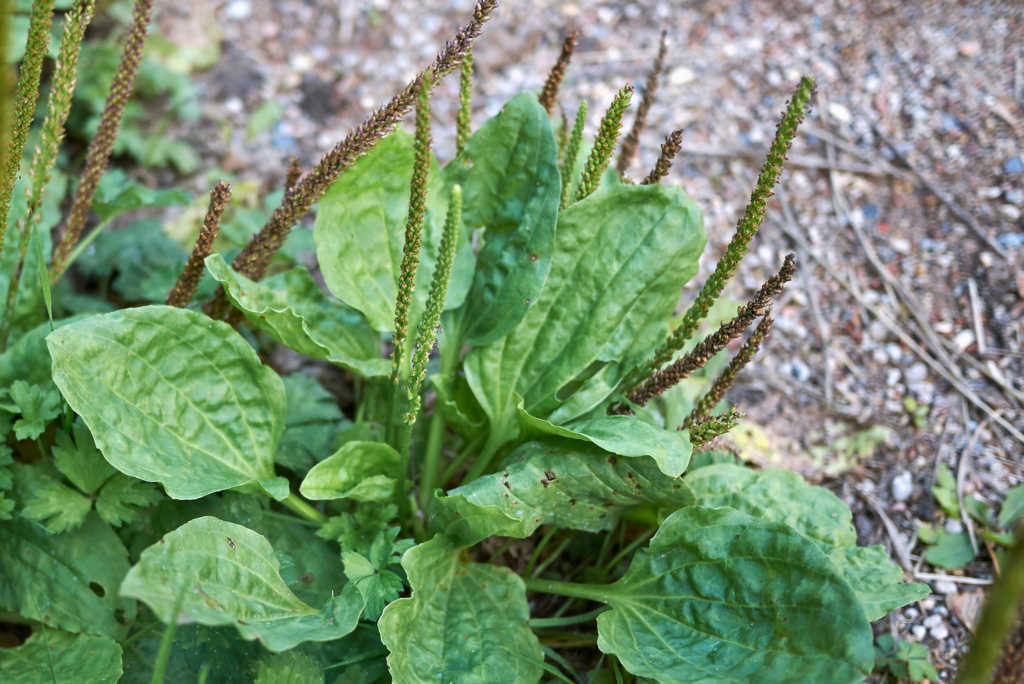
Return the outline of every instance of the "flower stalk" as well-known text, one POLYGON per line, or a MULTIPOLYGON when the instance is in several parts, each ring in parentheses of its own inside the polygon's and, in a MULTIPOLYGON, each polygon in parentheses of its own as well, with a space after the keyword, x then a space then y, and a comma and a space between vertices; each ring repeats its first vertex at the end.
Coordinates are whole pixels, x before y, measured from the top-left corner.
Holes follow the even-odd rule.
POLYGON ((733 406, 720 416, 704 416, 690 423, 679 426, 678 430, 688 430, 691 443, 695 449, 700 448, 712 440, 726 433, 736 426, 742 416, 733 406))
MULTIPOLYGON (((253 280, 261 280, 270 262, 295 224, 325 192, 338 176, 388 134, 413 105, 418 95, 422 81, 429 75, 433 84, 458 66, 498 4, 500 0, 478 0, 471 19, 442 50, 431 65, 409 83, 386 104, 371 114, 321 159, 284 197, 267 222, 238 254, 232 264, 235 270, 253 280)), ((204 309, 214 318, 223 318, 229 308, 222 286, 204 309)))
POLYGON ((741 307, 734 318, 722 324, 716 331, 705 338, 689 352, 671 364, 653 374, 637 388, 627 395, 630 401, 641 406, 672 387, 695 371, 703 367, 712 356, 741 334, 758 317, 765 316, 773 299, 783 291, 796 269, 795 257, 791 254, 786 257, 778 273, 767 280, 749 302, 741 307))
POLYGON ((666 138, 661 146, 661 150, 655 165, 642 182, 642 184, 657 184, 666 176, 670 170, 675 157, 681 149, 682 145, 683 129, 678 129, 671 132, 666 138))
POLYGON ((96 133, 90 144, 85 164, 60 241, 54 252, 52 269, 51 282, 55 282, 65 270, 69 257, 83 230, 99 181, 105 170, 118 133, 126 103, 132 92, 151 18, 153 0, 135 0, 131 23, 120 61, 114 75, 96 133))
POLYGON ((192 300, 204 271, 204 259, 212 253, 212 245, 219 231, 223 209, 230 197, 231 191, 230 185, 221 180, 211 191, 209 205, 197 239, 189 258, 178 279, 166 298, 166 305, 183 308, 192 300))
POLYGON ((707 315, 713 304, 721 294, 727 282, 732 278, 752 239, 756 234, 767 211, 767 203, 773 194, 773 188, 779 177, 790 146, 803 119, 815 85, 809 77, 803 77, 800 82, 783 115, 749 201, 737 225, 736 230, 723 256, 677 327, 671 332, 666 341, 655 353, 650 361, 627 379, 625 386, 630 387, 672 358, 697 331, 700 323, 707 315))
POLYGON ((50 180, 52 170, 57 160, 60 146, 65 134, 65 124, 69 112, 76 79, 78 57, 85 30, 93 16, 95 0, 80 0, 66 16, 61 45, 56 63, 46 115, 41 129, 39 145, 34 154, 30 174, 31 185, 27 192, 25 215, 19 222, 18 227, 20 233, 19 256, 16 266, 11 275, 3 317, 0 327, 0 350, 5 349, 17 301, 17 294, 29 244, 41 220, 44 191, 50 180))
POLYGON ((720 402, 734 382, 738 374, 750 361, 759 349, 761 344, 770 332, 774 321, 767 312, 741 348, 715 380, 707 392, 699 399, 694 408, 684 421, 682 428, 685 429, 707 418, 716 405, 720 402))
MULTIPOLYGON (((3 142, 4 156, 0 169, 3 175, 0 181, 0 251, 2 251, 13 193, 23 152, 36 108, 43 60, 47 53, 51 28, 54 0, 34 0, 32 7, 24 58, 20 68, 14 100, 14 121, 10 128, 9 139, 3 142)), ((4 100, 3 117, 10 117, 10 112, 4 100)), ((8 130, 8 121, 2 123, 4 131, 8 130)), ((3 77, 8 80, 11 74, 6 70, 3 77)))
POLYGON ((472 47, 470 47, 462 61, 460 72, 459 107, 457 115, 456 144, 456 155, 461 155, 471 134, 471 107, 473 60, 472 47))
POLYGON ((574 173, 583 138, 583 131, 587 110, 587 101, 581 101, 569 139, 561 171, 562 184, 559 209, 563 209, 569 204, 569 199, 573 194, 575 183, 574 173))
POLYGON ((663 72, 667 48, 666 40, 667 32, 663 30, 660 37, 658 53, 651 70, 648 74, 644 86, 641 101, 637 109, 632 128, 623 140, 616 167, 620 175, 624 175, 635 157, 639 142, 639 137, 645 126, 648 113, 654 101, 660 77, 663 72))
POLYGON ((577 33, 574 29, 565 38, 562 45, 561 51, 546 80, 539 96, 539 101, 550 116, 553 112, 558 96, 559 91, 577 42, 577 33))
POLYGON ((601 121, 591 152, 586 161, 580 182, 572 201, 579 201, 590 195, 599 185, 601 177, 608 166, 612 152, 619 136, 623 114, 630 103, 634 88, 628 84, 621 88, 617 93, 601 121))

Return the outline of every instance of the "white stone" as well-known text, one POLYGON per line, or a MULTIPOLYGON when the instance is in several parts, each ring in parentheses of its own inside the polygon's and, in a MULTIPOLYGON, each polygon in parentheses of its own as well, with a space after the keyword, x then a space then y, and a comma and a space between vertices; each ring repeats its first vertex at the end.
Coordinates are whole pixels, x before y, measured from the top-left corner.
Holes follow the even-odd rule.
POLYGON ((926 636, 927 632, 926 628, 920 625, 914 625, 911 630, 915 637, 919 640, 923 639, 926 636))
POLYGON ((924 619, 923 624, 926 628, 930 629, 942 624, 942 616, 938 615, 930 615, 924 619))
POLYGON ((934 585, 935 590, 940 593, 945 595, 949 595, 958 593, 958 587, 955 582, 948 580, 937 580, 934 585))
POLYGON ((957 519, 948 519, 945 524, 944 527, 946 531, 952 534, 956 534, 964 532, 964 527, 961 521, 957 519))
POLYGON ((906 471, 902 471, 892 480, 892 495, 895 500, 900 501, 907 501, 913 492, 913 480, 911 474, 906 471))
POLYGON ((945 625, 940 624, 930 630, 930 634, 933 638, 941 640, 946 638, 949 634, 948 629, 945 625))
POLYGON ((953 342, 955 347, 962 352, 975 342, 975 336, 973 332, 969 330, 960 330, 954 337, 953 342))

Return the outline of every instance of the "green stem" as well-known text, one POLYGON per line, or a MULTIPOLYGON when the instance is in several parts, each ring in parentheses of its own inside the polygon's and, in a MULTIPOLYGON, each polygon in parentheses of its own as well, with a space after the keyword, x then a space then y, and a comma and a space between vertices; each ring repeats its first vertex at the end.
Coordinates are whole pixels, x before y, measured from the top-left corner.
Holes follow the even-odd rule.
POLYGON ((179 614, 186 592, 186 586, 182 586, 175 601, 169 621, 162 636, 151 679, 151 684, 163 684, 168 664, 179 614))
POLYGON ((267 516, 271 517, 294 524, 310 527, 319 528, 321 523, 287 514, 279 513, 275 511, 266 510, 262 513, 267 516))
POLYGON ((528 578, 524 580, 527 590, 531 591, 585 599, 605 603, 609 602, 610 595, 605 585, 574 583, 536 578, 528 578))
POLYGON ((451 461, 442 473, 437 482, 442 485, 450 480, 454 475, 479 447, 483 439, 475 439, 467 444, 456 458, 451 461))
POLYGON ((112 218, 102 222, 87 235, 85 239, 81 240, 72 251, 59 273, 51 274, 51 282, 56 282, 60 277, 74 262, 99 236, 110 223, 112 218))
POLYGON ((412 425, 399 418, 399 422, 396 427, 397 437, 394 445, 401 457, 397 491, 400 520, 405 524, 411 524, 411 508, 408 494, 409 488, 409 474, 412 425))
POLYGON ((602 570, 605 575, 610 574, 622 559, 634 551, 640 546, 647 542, 653 535, 654 531, 640 536, 618 552, 608 563, 602 570))
POLYGON ((492 429, 489 435, 481 453, 477 458, 465 477, 463 481, 468 482, 473 481, 488 471, 493 458, 502 445, 505 443, 499 435, 504 433, 501 431, 492 429))
POLYGON ((534 549, 523 573, 524 576, 531 576, 534 574, 532 571, 539 559, 541 553, 551 539, 558 531, 558 527, 551 527, 544 533, 534 549))
POLYGON ((959 684, 987 684, 992 680, 993 670, 999 661, 1005 644, 1018 616, 1018 611, 1024 598, 1024 528, 1018 527, 1017 533, 1019 537, 1003 565, 1003 571, 999 580, 990 590, 970 647, 957 680, 959 684))
POLYGON ((578 624, 593 621, 601 613, 610 609, 606 606, 603 606, 587 613, 564 617, 542 618, 533 619, 529 620, 529 626, 534 629, 559 627, 578 624))
POLYGON ((573 539, 573 535, 571 534, 565 538, 547 558, 534 569, 533 576, 540 576, 546 568, 555 560, 558 558, 573 539))
POLYGON ((328 518, 323 514, 313 508, 310 504, 300 497, 293 493, 290 493, 281 503, 285 506, 305 519, 315 523, 322 524, 327 522, 328 518))
MULTIPOLYGON (((435 401, 428 433, 426 448, 422 465, 419 486, 419 502, 421 510, 426 511, 436 486, 440 468, 440 460, 446 423, 435 401)), ((442 334, 439 342, 440 364, 440 377, 446 380, 453 377, 458 360, 461 346, 461 336, 455 331, 460 327, 450 317, 446 317, 446 322, 453 325, 442 326, 442 331, 448 329, 453 331, 451 335, 442 334)))

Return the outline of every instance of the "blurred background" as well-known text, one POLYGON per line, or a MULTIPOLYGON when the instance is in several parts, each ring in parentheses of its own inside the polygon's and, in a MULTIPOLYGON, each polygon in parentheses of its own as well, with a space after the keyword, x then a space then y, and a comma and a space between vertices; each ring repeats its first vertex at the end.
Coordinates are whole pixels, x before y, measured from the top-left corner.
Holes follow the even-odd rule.
MULTIPOLYGON (((1014 2, 724 2, 574 2, 506 0, 477 42, 473 125, 479 125, 520 89, 539 90, 569 28, 579 30, 579 42, 559 99, 570 121, 583 99, 589 104, 589 135, 617 89, 629 81, 641 89, 665 31, 668 56, 631 176, 645 176, 668 132, 683 128, 683 147, 667 182, 681 185, 703 209, 709 238, 702 274, 687 286, 681 303, 694 295, 731 236, 786 100, 802 74, 813 76, 818 86, 811 113, 801 129, 764 225, 728 294, 738 303, 776 270, 785 254, 795 252, 802 269, 776 310, 776 329, 729 396, 748 418, 725 444, 749 461, 792 468, 829 487, 853 507, 861 544, 883 543, 910 577, 931 583, 933 595, 894 614, 876 629, 926 646, 941 675, 951 677, 970 633, 982 590, 999 571, 999 542, 992 522, 1008 491, 1022 483, 1024 350, 1024 6, 1014 2)), ((267 192, 282 185, 288 158, 294 154, 307 169, 344 134, 415 75, 473 10, 471 0, 230 0, 157 3, 157 19, 115 164, 154 187, 186 186, 200 199, 221 176, 233 179, 234 201, 260 208, 267 192)), ((93 27, 71 129, 86 135, 102 104, 102 87, 117 61, 116 37, 130 10, 129 2, 109 2, 93 27)), ((438 88, 433 102, 435 149, 443 163, 453 156, 457 77, 448 77, 438 88)), ((170 223, 195 221, 194 208, 168 215, 170 223)))

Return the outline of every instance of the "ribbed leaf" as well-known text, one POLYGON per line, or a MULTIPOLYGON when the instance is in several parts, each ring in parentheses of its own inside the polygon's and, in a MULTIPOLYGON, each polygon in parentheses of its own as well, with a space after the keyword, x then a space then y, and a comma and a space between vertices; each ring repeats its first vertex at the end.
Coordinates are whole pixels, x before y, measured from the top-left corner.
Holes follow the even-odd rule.
POLYGON ((820 550, 833 561, 834 566, 855 591, 869 620, 879 619, 891 610, 924 597, 930 592, 928 586, 920 583, 904 583, 902 572, 888 557, 880 547, 858 547, 849 508, 829 490, 808 484, 801 476, 788 471, 777 469, 756 470, 732 464, 717 464, 698 469, 687 474, 685 480, 692 488, 700 505, 709 507, 726 506, 743 511, 761 520, 784 523, 798 533, 816 542, 820 550))
POLYGON ((129 567, 128 552, 112 529, 92 512, 78 529, 62 534, 49 534, 41 526, 22 520, 0 521, 0 536, 4 543, 0 559, 0 605, 25 617, 72 632, 97 633, 116 638, 124 637, 125 628, 119 618, 126 624, 135 616, 135 601, 118 598, 118 587, 129 567))
POLYGON ((517 449, 502 470, 480 478, 453 490, 436 502, 439 527, 452 541, 469 546, 491 535, 527 537, 542 524, 591 531, 608 530, 627 508, 646 503, 677 507, 694 503, 693 494, 681 478, 671 478, 663 474, 650 458, 618 458, 586 443, 560 442, 529 442, 517 449))
POLYGON ((245 527, 207 516, 195 519, 167 534, 161 541, 145 550, 122 584, 120 594, 144 600, 162 621, 196 622, 206 625, 235 625, 244 638, 260 640, 271 651, 284 651, 306 641, 327 641, 346 635, 354 629, 362 610, 363 602, 356 588, 349 584, 320 611, 304 603, 290 591, 280 574, 280 563, 267 539, 245 527), (183 600, 177 616, 171 615, 180 592, 183 600))
MULTIPOLYGON (((401 262, 414 154, 413 137, 400 129, 382 140, 333 183, 319 202, 314 231, 317 258, 328 289, 345 303, 362 312, 377 331, 393 330, 397 285, 401 262)), ((409 326, 414 329, 427 295, 442 235, 444 218, 448 200, 435 159, 430 170, 423 241, 409 326)), ((446 297, 446 308, 456 307, 463 301, 472 278, 473 254, 468 239, 462 238, 446 297)))
POLYGON ((535 417, 520 408, 518 413, 521 427, 527 435, 551 435, 592 443, 613 454, 630 457, 649 456, 656 462, 663 473, 670 477, 679 477, 686 469, 693 450, 688 431, 666 430, 631 415, 613 415, 577 420, 563 426, 556 425, 550 421, 535 417))
POLYGON ((700 211, 680 190, 651 186, 616 186, 597 192, 559 214, 552 265, 540 297, 510 334, 492 344, 472 350, 464 362, 467 379, 490 421, 499 444, 513 436, 517 430, 514 394, 522 395, 528 413, 547 419, 573 392, 586 398, 554 422, 566 422, 606 399, 626 369, 648 355, 663 339, 682 286, 696 271, 705 238, 700 211))
POLYGON ((539 641, 527 625, 529 612, 523 581, 508 569, 461 561, 460 551, 446 545, 442 538, 438 537, 409 550, 401 560, 413 590, 411 598, 401 599, 388 605, 378 623, 382 640, 391 653, 387 661, 394 683, 457 682, 461 684, 488 683, 498 681, 525 683, 540 681, 543 657, 539 641))
POLYGON ((385 375, 390 371, 390 363, 381 357, 379 336, 359 313, 329 300, 320 289, 304 267, 297 267, 259 282, 254 282, 231 269, 220 254, 212 254, 206 260, 207 269, 223 286, 228 297, 253 325, 288 347, 303 354, 340 365, 364 376, 385 375))
POLYGON ((390 445, 380 442, 351 441, 345 444, 332 455, 309 470, 300 487, 300 493, 305 497, 316 500, 350 498, 362 501, 390 501, 394 494, 396 479, 400 469, 401 456, 390 445))
POLYGON ((497 115, 486 122, 467 142, 463 154, 444 168, 443 174, 447 184, 461 184, 464 201, 463 220, 469 229, 484 228, 482 248, 479 252, 472 285, 461 314, 467 342, 480 346, 498 339, 514 328, 540 293, 551 264, 560 187, 556 144, 547 114, 533 93, 521 93, 510 100, 497 115))
POLYGON ((869 675, 873 664, 872 631, 853 592, 817 547, 783 524, 760 521, 734 509, 691 507, 679 510, 667 518, 651 542, 649 551, 638 552, 624 578, 611 585, 594 589, 593 595, 613 607, 598 617, 599 649, 615 655, 631 673, 667 683, 684 682, 860 682, 869 675))
POLYGON ((34 632, 24 644, 16 648, 0 648, 0 681, 11 684, 112 684, 120 679, 122 672, 122 649, 116 641, 104 636, 73 634, 57 630, 45 629, 34 632))
POLYGON ((273 453, 284 426, 284 393, 281 379, 259 359, 248 343, 229 326, 198 312, 166 306, 149 306, 94 316, 58 329, 47 337, 56 384, 70 405, 85 421, 105 459, 123 473, 143 480, 160 482, 172 498, 192 499, 255 481, 279 499, 287 495, 287 481, 273 476, 273 453))

